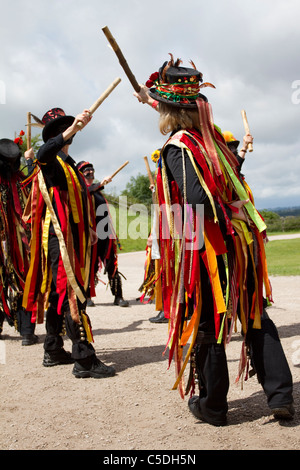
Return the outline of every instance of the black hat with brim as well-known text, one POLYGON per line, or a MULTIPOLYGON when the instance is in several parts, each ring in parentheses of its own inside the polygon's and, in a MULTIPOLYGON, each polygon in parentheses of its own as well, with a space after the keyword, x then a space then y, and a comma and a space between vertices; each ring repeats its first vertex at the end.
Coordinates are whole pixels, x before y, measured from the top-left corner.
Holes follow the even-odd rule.
POLYGON ((156 87, 150 88, 149 95, 156 100, 174 107, 187 108, 193 109, 197 107, 196 99, 201 99, 207 102, 207 98, 199 92, 200 84, 202 81, 202 73, 194 68, 170 65, 166 61, 159 71, 159 78, 158 83, 155 83, 156 87), (181 88, 182 94, 174 92, 173 86, 181 88), (194 95, 192 93, 194 89, 194 95), (168 88, 170 89, 168 93, 168 88))
POLYGON ((9 139, 5 138, 1 139, 0 140, 0 159, 2 160, 6 160, 7 162, 14 163, 21 156, 21 152, 19 146, 13 141, 9 139))
POLYGON ((75 119, 75 117, 71 116, 59 116, 54 119, 45 124, 45 125, 42 132, 42 137, 44 141, 45 142, 46 142, 51 138, 56 136, 65 130, 72 125, 75 119))
POLYGON ((229 149, 233 152, 237 151, 238 147, 240 143, 241 142, 237 140, 233 140, 235 141, 226 142, 229 149))

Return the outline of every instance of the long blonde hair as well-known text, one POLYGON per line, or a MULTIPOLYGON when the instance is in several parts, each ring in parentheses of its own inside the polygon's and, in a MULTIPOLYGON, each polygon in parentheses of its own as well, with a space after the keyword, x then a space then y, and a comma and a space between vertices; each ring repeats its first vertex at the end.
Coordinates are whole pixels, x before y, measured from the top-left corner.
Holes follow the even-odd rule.
POLYGON ((160 112, 159 127, 160 131, 164 136, 176 130, 181 129, 195 128, 199 129, 200 127, 198 110, 197 107, 194 109, 188 109, 180 107, 176 107, 160 102, 159 105, 159 114, 160 112))

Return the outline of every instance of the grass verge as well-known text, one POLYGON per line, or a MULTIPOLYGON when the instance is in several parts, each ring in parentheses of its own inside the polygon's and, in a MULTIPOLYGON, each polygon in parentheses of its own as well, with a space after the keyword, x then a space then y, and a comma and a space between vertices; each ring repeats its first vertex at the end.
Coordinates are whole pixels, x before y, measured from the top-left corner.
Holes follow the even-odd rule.
POLYGON ((277 240, 269 241, 266 246, 266 254, 267 258, 268 268, 269 275, 288 276, 293 276, 300 275, 300 238, 296 239, 277 240))

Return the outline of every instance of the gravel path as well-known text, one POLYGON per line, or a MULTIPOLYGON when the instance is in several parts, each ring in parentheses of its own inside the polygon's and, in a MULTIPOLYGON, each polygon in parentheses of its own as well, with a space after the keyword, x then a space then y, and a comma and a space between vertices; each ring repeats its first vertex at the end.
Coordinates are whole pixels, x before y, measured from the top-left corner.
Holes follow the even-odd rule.
MULTIPOLYGON (((118 373, 109 379, 75 379, 71 372, 73 366, 61 366, 46 368, 42 366, 44 325, 38 325, 36 330, 39 337, 39 343, 29 347, 22 346, 20 338, 9 325, 4 324, 4 338, 0 345, 0 382, 2 402, 0 422, 1 427, 0 446, 2 450, 165 450, 273 450, 294 450, 300 448, 299 419, 300 371, 300 339, 299 316, 300 277, 273 277, 272 281, 275 303, 268 311, 277 326, 294 379, 294 392, 296 415, 292 422, 278 422, 270 415, 263 392, 255 376, 248 380, 243 386, 235 384, 242 337, 236 332, 227 350, 230 379, 228 426, 216 428, 195 419, 188 411, 187 399, 182 400, 177 391, 171 391, 174 381, 174 367, 168 369, 167 358, 163 353, 167 336, 167 324, 151 324, 148 319, 155 314, 153 304, 142 305, 135 299, 139 296, 138 288, 142 281, 145 257, 144 252, 119 255, 120 271, 128 278, 124 283, 124 297, 131 302, 128 308, 114 307, 112 296, 103 284, 98 284, 96 306, 89 310, 94 332, 94 343, 98 356, 105 362, 114 366, 118 373)), ((70 341, 66 338, 65 349, 71 350, 70 341)))

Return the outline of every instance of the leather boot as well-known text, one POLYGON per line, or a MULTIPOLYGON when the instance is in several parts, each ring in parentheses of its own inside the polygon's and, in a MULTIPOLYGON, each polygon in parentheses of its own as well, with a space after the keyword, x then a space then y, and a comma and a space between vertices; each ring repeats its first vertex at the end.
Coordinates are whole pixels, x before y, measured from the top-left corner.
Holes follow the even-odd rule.
POLYGON ((125 300, 121 297, 115 297, 114 304, 115 305, 117 305, 121 307, 128 307, 129 303, 129 302, 125 300))
POLYGON ((164 312, 165 311, 161 311, 156 315, 158 316, 149 318, 149 321, 153 323, 168 323, 168 319, 165 317, 164 312))
POLYGON ((27 334, 29 335, 24 335, 23 338, 22 342, 22 346, 29 346, 37 343, 38 341, 38 337, 34 334, 27 334))
POLYGON ((115 368, 106 365, 102 362, 94 355, 83 359, 76 360, 72 373, 77 378, 90 378, 90 377, 99 379, 100 378, 110 377, 115 375, 115 368))
POLYGON ((227 424, 227 420, 226 416, 222 417, 214 418, 206 416, 204 416, 200 409, 200 405, 199 396, 195 395, 189 399, 188 404, 189 409, 194 416, 196 418, 200 420, 208 423, 215 426, 224 426, 227 424))
POLYGON ((51 351, 45 351, 44 355, 43 364, 46 367, 50 367, 58 365, 66 364, 70 364, 74 363, 74 359, 72 358, 70 353, 69 353, 62 348, 57 350, 51 351))

